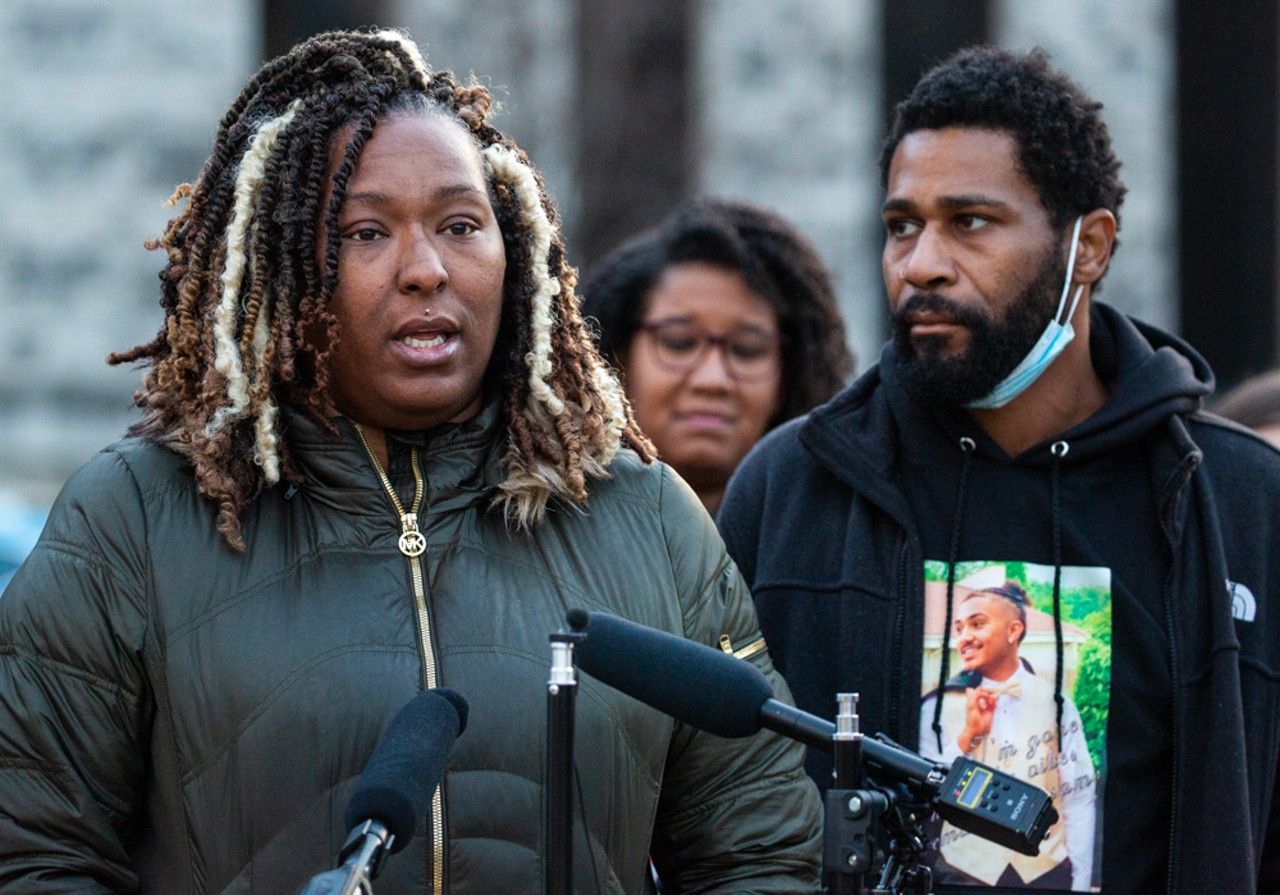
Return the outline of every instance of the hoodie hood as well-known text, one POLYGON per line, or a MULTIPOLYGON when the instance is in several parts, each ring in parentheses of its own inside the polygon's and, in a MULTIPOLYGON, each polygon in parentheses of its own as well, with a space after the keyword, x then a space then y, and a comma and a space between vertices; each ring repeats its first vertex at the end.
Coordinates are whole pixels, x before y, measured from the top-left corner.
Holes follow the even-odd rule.
POLYGON ((1207 361, 1191 346, 1177 337, 1129 318, 1105 304, 1095 304, 1091 311, 1091 354, 1096 370, 1112 392, 1099 412, 1059 437, 1070 442, 1074 451, 1086 457, 1110 450, 1120 444, 1141 438, 1173 416, 1196 412, 1214 388, 1215 380, 1207 361))

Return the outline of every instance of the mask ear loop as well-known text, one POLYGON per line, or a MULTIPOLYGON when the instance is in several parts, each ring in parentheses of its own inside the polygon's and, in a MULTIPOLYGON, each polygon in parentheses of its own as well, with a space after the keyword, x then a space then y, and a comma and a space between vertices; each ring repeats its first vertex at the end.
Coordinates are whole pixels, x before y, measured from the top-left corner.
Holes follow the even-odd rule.
POLYGON ((1072 280, 1078 247, 1078 239, 1082 224, 1083 216, 1078 216, 1074 225, 1071 241, 1071 248, 1062 292, 1058 308, 1053 319, 1062 325, 1066 325, 1072 319, 1084 288, 1084 283, 1078 286, 1065 319, 1061 316, 1064 309, 1072 280))

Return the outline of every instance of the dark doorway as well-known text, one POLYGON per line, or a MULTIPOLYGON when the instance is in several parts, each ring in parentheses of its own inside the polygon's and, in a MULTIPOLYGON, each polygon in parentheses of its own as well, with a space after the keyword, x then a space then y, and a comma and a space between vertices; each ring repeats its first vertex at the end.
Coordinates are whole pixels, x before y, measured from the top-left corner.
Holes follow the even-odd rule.
POLYGON ((283 54, 301 40, 327 30, 356 28, 384 24, 388 5, 384 0, 266 0, 263 6, 265 58, 270 59, 283 54))
POLYGON ((619 3, 614 0, 578 0, 579 73, 577 123, 580 130, 577 170, 581 199, 581 216, 571 240, 576 261, 586 269, 622 240, 653 224, 686 196, 690 187, 690 154, 689 43, 693 29, 691 0, 648 0, 642 3, 619 3))
POLYGON ((1181 333, 1207 357, 1219 379, 1219 391, 1278 363, 1277 328, 1280 309, 1277 300, 1277 241, 1278 137, 1280 5, 1271 0, 1243 0, 1228 4, 1208 4, 1191 0, 1179 0, 1177 7, 1178 164, 1181 321, 1181 333))
POLYGON ((924 72, 957 50, 969 45, 989 41, 989 13, 987 0, 884 0, 882 7, 886 119, 896 103, 906 97, 924 72))

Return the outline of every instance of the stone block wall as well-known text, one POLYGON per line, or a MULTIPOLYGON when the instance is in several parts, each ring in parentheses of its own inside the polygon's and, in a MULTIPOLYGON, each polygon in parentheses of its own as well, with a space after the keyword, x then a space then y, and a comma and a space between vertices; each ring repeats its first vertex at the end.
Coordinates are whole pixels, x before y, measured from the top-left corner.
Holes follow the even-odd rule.
MULTIPOLYGON (((0 75, 9 86, 0 114, 0 425, 0 491, 47 503, 68 473, 137 418, 129 403, 140 373, 106 367, 104 356, 152 338, 159 323, 157 275, 163 260, 141 244, 162 230, 170 212, 162 205, 177 182, 194 178, 209 150, 217 121, 260 58, 262 9, 259 0, 7 0, 0 4, 0 75)), ((884 337, 885 302, 879 267, 881 232, 876 162, 883 120, 880 0, 699 0, 690 6, 691 179, 698 193, 751 200, 777 209, 813 241, 832 269, 860 371, 875 360, 884 337)), ((1046 0, 992 0, 994 39, 1015 47, 1041 45, 1103 103, 1131 191, 1125 207, 1121 248, 1103 296, 1159 325, 1172 326, 1177 316, 1173 0, 1137 0, 1121 5, 1089 0, 1071 7, 1046 0)), ((580 194, 574 178, 589 132, 575 106, 579 75, 580 0, 431 0, 388 0, 386 24, 408 27, 434 65, 481 76, 505 105, 498 124, 518 139, 541 167, 564 216, 572 260, 580 194)))
POLYGON ((107 368, 105 355, 151 339, 160 323, 157 276, 164 258, 144 250, 143 241, 161 233, 170 214, 163 204, 177 182, 194 179, 208 154, 216 124, 248 74, 257 67, 260 41, 256 4, 248 0, 173 3, 160 0, 7 0, 0 7, 0 75, 9 87, 0 114, 0 330, 0 488, 36 502, 48 501, 67 474, 136 419, 129 400, 140 379, 138 371, 107 368))
POLYGON ((1142 319, 1171 331, 1178 326, 1177 272, 1178 268, 1176 168, 1177 164, 1175 25, 1173 0, 1128 0, 1124 4, 1095 0, 1067 4, 1046 0, 1002 0, 995 4, 995 37, 1001 44, 1023 50, 1039 46, 1088 93, 1103 104, 1102 113, 1122 165, 1120 173, 1129 190, 1121 210, 1120 248, 1103 283, 1101 298, 1142 319))
POLYGON ((777 210, 812 241, 833 273, 858 371, 864 369, 878 357, 886 305, 880 274, 880 190, 876 165, 882 120, 879 3, 874 0, 810 0, 806 2, 763 0, 717 0, 700 4, 695 73, 695 124, 700 193, 755 202, 777 210))

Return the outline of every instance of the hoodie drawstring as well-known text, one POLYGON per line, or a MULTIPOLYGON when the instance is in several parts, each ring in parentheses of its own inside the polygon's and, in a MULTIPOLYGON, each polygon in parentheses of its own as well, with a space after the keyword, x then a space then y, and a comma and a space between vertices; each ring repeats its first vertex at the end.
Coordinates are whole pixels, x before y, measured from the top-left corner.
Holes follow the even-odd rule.
POLYGON ((1060 601, 1060 583, 1062 564, 1061 535, 1060 476, 1061 463, 1070 449, 1067 441, 1057 441, 1051 447, 1052 462, 1051 473, 1054 578, 1053 585, 1053 609, 1056 655, 1055 690, 1057 742, 1059 755, 1062 750, 1062 722, 1065 699, 1063 693, 1064 661, 1064 645, 1060 601))
POLYGON ((948 571, 945 613, 938 694, 935 704, 932 728, 937 738, 937 746, 940 753, 943 749, 941 717, 943 696, 949 675, 950 636, 952 623, 955 575, 972 456, 976 448, 976 442, 965 435, 958 440, 963 456, 963 461, 958 489, 958 494, 948 558, 948 571))
MULTIPOLYGON (((939 680, 932 724, 939 752, 943 750, 941 715, 943 699, 949 674, 954 588, 970 469, 977 442, 966 436, 958 439, 963 458, 959 481, 957 501, 947 563, 948 570, 945 611, 939 680)), ((1065 667, 1061 607, 1061 575, 1062 567, 1060 478, 1062 461, 1070 451, 1067 441, 1057 441, 1049 448, 1052 457, 1051 472, 1052 532, 1054 573, 1052 604, 1055 638, 1055 655, 1056 661, 1054 699, 1056 708, 1057 747, 1060 755, 1063 741, 1062 722, 1065 701, 1063 685, 1065 667)))

